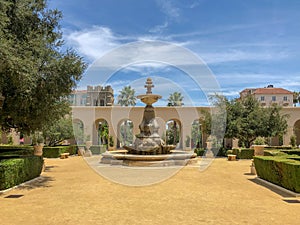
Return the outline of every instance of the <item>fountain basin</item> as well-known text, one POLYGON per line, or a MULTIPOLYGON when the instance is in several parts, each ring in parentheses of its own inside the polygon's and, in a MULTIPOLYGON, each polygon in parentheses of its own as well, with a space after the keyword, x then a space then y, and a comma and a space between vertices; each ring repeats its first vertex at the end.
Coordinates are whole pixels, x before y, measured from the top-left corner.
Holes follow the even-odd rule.
POLYGON ((102 154, 102 158, 100 162, 100 163, 107 164, 115 165, 132 166, 141 166, 145 167, 150 166, 171 166, 178 165, 183 166, 189 163, 190 163, 194 162, 197 155, 196 154, 192 152, 180 151, 176 150, 175 152, 170 154, 150 155, 144 155, 128 154, 125 152, 120 153, 116 153, 106 152, 102 154))

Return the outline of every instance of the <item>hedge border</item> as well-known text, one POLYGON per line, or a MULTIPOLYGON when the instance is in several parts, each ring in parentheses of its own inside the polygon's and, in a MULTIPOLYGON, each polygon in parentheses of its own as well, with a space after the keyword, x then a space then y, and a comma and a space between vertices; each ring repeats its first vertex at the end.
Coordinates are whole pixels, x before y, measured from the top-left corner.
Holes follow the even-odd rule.
POLYGON ((44 161, 42 157, 40 156, 29 156, 27 157, 11 159, 5 159, 0 161, 0 190, 2 190, 7 189, 37 177, 41 174, 43 166, 44 161))
POLYGON ((281 155, 283 156, 254 156, 254 162, 257 173, 259 177, 270 182, 300 194, 300 161, 294 159, 296 158, 300 160, 300 156, 281 155))

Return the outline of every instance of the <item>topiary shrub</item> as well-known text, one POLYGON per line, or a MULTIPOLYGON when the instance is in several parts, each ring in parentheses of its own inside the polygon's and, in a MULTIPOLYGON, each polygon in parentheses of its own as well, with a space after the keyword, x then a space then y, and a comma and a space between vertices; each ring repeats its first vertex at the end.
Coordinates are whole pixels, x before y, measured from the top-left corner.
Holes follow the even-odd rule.
POLYGON ((244 149, 240 149, 238 156, 239 159, 253 159, 254 153, 254 149, 250 148, 246 148, 244 149))
POLYGON ((39 176, 42 170, 43 164, 43 158, 39 156, 30 156, 21 158, 13 159, 9 159, 1 160, 0 163, 0 190, 8 189, 9 188, 22 183, 29 180, 39 176))
POLYGON ((254 156, 254 162, 257 173, 258 176, 263 179, 298 193, 300 193, 300 161, 296 160, 295 161, 295 157, 300 159, 300 156, 295 156, 284 155, 280 156, 254 156))
POLYGON ((48 158, 56 158, 60 157, 60 154, 68 152, 68 150, 69 146, 62 146, 48 147, 48 146, 43 148, 43 157, 48 158))

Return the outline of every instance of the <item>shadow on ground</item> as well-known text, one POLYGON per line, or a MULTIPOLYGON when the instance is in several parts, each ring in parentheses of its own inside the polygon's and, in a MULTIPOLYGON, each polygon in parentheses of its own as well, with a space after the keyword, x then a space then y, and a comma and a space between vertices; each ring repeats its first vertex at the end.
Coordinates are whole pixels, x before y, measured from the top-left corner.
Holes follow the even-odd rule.
POLYGON ((49 176, 41 176, 31 181, 24 183, 17 188, 17 189, 26 190, 30 190, 38 188, 44 188, 51 187, 50 183, 55 180, 51 177, 49 176))
POLYGON ((253 178, 254 179, 250 179, 248 180, 254 183, 264 187, 285 198, 295 197, 293 195, 285 192, 275 187, 273 187, 257 179, 253 178))

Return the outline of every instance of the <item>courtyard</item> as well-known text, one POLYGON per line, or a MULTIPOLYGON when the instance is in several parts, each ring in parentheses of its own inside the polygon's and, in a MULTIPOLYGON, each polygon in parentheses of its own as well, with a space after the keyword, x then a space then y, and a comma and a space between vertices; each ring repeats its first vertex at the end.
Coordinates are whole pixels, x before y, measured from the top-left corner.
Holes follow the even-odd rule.
POLYGON ((300 199, 261 183, 255 176, 250 174, 250 160, 229 161, 225 158, 216 158, 206 170, 200 171, 198 166, 186 166, 168 180, 152 185, 139 187, 127 186, 115 183, 102 177, 92 169, 82 157, 74 156, 67 159, 45 159, 46 168, 40 177, 29 183, 22 185, 17 188, 4 192, 0 195, 1 219, 1 224, 5 225, 18 224, 299 224, 300 199))

